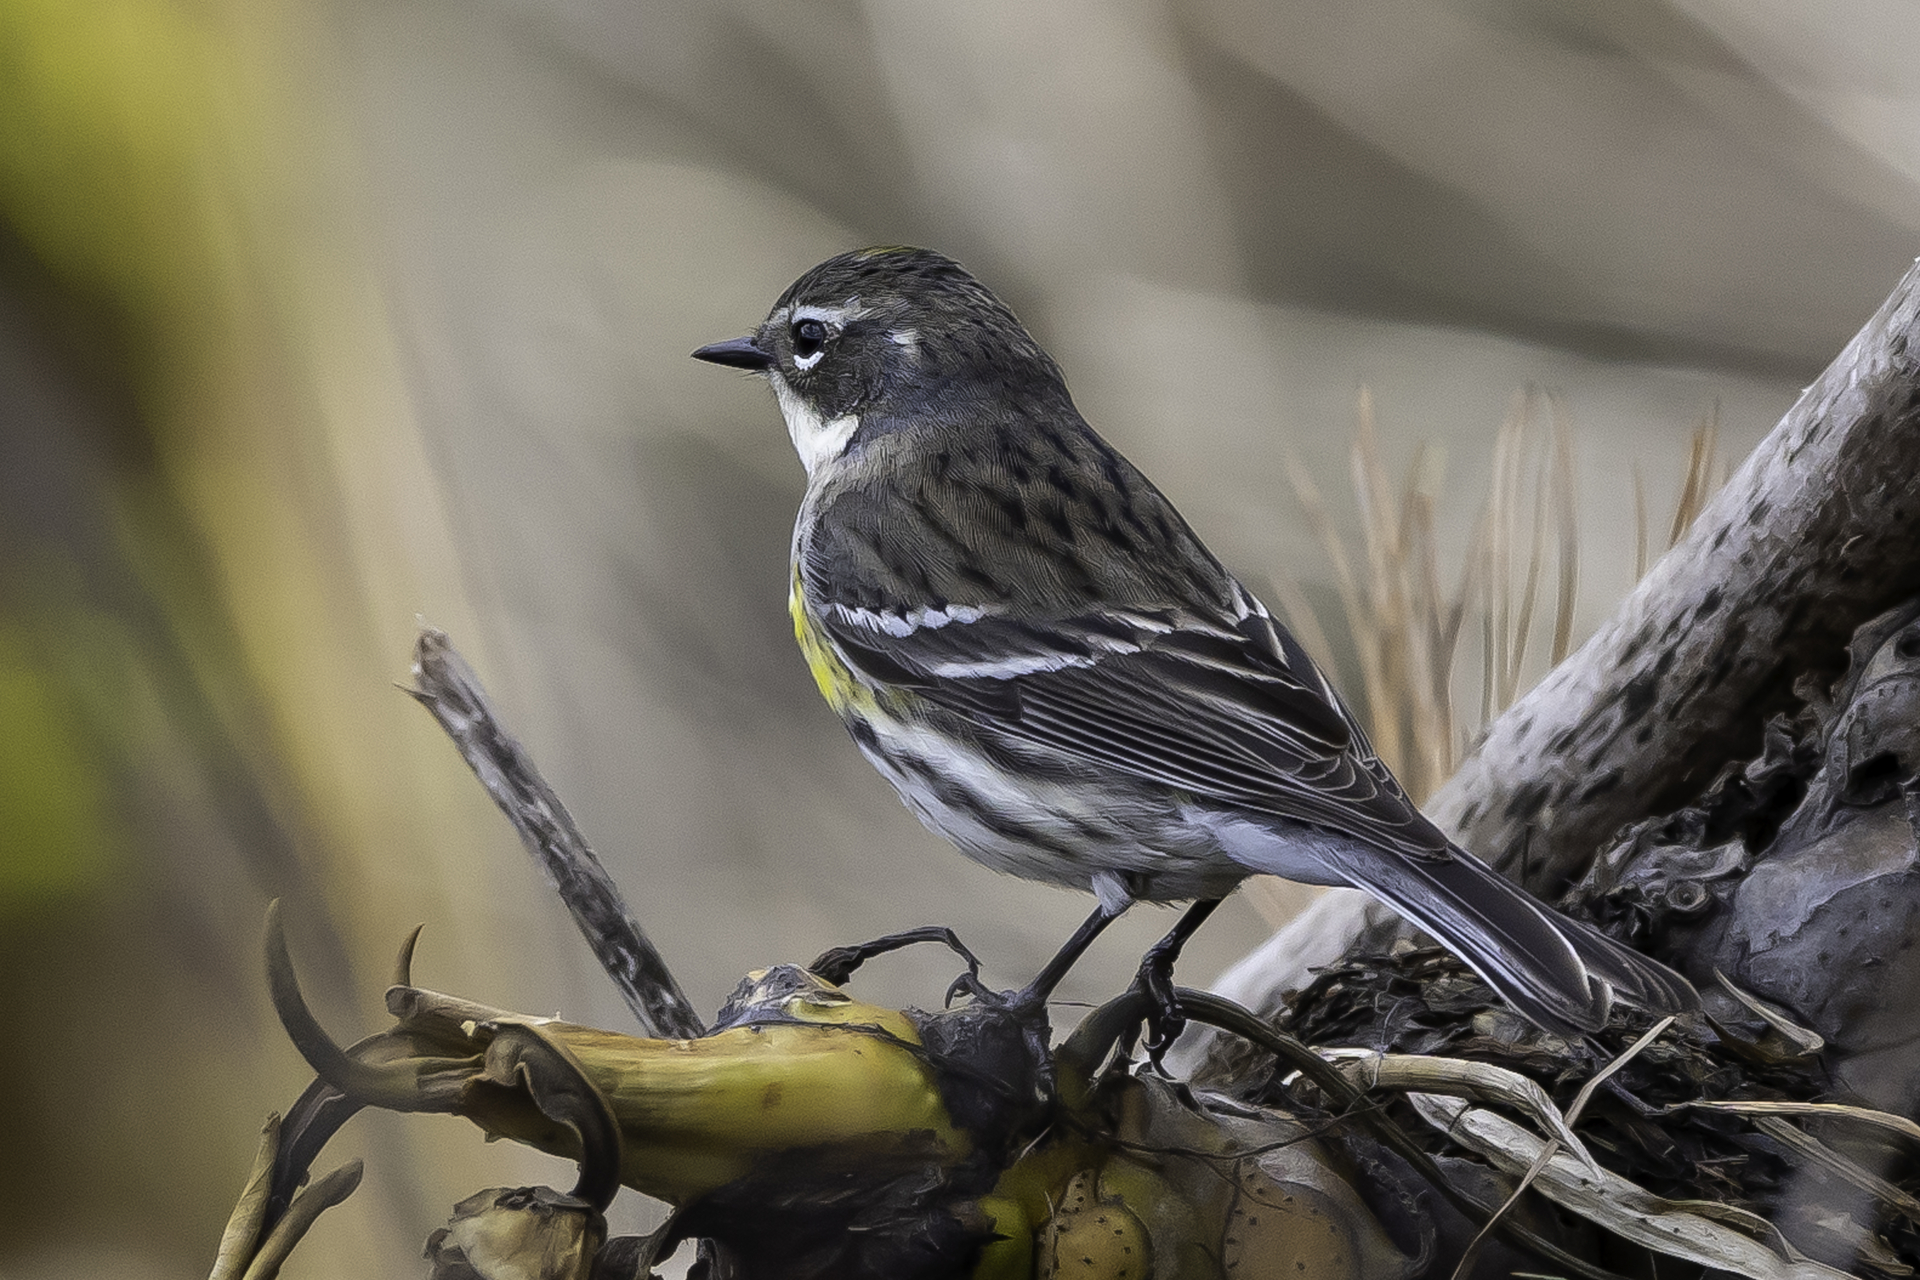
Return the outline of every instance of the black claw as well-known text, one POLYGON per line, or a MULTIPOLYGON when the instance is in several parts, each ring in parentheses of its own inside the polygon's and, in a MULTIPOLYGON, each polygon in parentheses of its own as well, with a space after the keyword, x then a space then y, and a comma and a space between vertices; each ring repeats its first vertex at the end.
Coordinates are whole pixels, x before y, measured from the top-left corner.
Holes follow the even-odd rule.
POLYGON ((1169 933, 1145 953, 1133 986, 1146 997, 1147 1038, 1145 1048, 1151 1067, 1162 1075, 1167 1074, 1162 1060, 1186 1027, 1188 1019, 1173 985, 1173 968, 1186 942, 1219 905, 1219 899, 1197 901, 1187 910, 1169 933))
POLYGON ((1146 1018, 1147 1036, 1143 1046, 1152 1069, 1163 1075, 1168 1074, 1163 1064, 1163 1058, 1186 1028, 1188 1019, 1175 991, 1172 975, 1172 956, 1155 947, 1144 957, 1136 978, 1136 986, 1146 997, 1146 1018))

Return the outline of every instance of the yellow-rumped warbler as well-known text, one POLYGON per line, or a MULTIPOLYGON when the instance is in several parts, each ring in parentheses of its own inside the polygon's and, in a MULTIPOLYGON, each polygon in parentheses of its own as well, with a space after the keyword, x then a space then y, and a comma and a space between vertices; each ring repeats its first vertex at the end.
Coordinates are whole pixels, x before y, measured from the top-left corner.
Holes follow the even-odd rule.
POLYGON ((752 336, 702 347, 694 356, 766 376, 809 478, 792 541, 791 610, 797 637, 819 687, 863 751, 925 824, 989 867, 1098 894, 1094 931, 1133 900, 1214 902, 1254 872, 1366 889, 1444 943, 1524 1015, 1556 1031, 1604 1025, 1614 992, 1641 1006, 1672 1011, 1698 1003, 1686 980, 1582 923, 1560 916, 1448 840, 1408 799, 1340 698, 1289 633, 1220 564, 1158 490, 1082 420, 1058 367, 1002 302, 951 259, 925 249, 877 248, 837 256, 799 277, 752 336))

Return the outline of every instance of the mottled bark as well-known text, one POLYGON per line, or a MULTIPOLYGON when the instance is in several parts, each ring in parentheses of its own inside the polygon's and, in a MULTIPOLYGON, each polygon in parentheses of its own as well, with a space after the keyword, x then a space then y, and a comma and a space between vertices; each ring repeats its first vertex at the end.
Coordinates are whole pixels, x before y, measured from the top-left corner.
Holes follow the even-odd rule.
MULTIPOLYGON (((1853 630, 1920 589, 1920 307, 1920 266, 1910 270, 1884 305, 1791 410, 1597 634, 1501 717, 1427 809, 1464 846, 1517 875, 1538 891, 1552 897, 1574 880, 1623 825, 1671 810, 1694 795, 1727 763, 1758 755, 1766 718, 1789 707, 1801 676, 1829 680, 1841 671, 1853 630)), ((1224 990, 1258 1007, 1301 983, 1309 966, 1329 960, 1370 927, 1387 925, 1383 909, 1345 892, 1322 900, 1223 979, 1224 990)))

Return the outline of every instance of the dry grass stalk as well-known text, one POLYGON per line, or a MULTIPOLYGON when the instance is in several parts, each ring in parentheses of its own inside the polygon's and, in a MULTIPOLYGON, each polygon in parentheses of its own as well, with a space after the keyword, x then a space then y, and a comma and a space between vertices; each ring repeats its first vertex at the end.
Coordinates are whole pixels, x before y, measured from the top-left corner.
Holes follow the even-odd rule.
POLYGON ((1554 444, 1551 477, 1554 496, 1551 503, 1557 515, 1556 536, 1556 557, 1559 579, 1554 618, 1553 637, 1549 654, 1549 667, 1557 666, 1571 652, 1574 616, 1577 601, 1579 553, 1575 482, 1572 458, 1573 438, 1571 418, 1558 396, 1549 399, 1554 444))
MULTIPOLYGON (((1470 549, 1452 589, 1442 586, 1435 528, 1435 499, 1443 471, 1437 450, 1420 449, 1404 482, 1396 485, 1381 455, 1372 397, 1360 392, 1349 472, 1360 517, 1364 571, 1331 520, 1326 500, 1300 463, 1289 461, 1289 473, 1309 525, 1326 549, 1359 668, 1364 718, 1375 748, 1418 800, 1452 773, 1467 735, 1455 708, 1452 685, 1462 627, 1477 593, 1483 627, 1483 692, 1479 723, 1502 710, 1519 693, 1533 634, 1550 534, 1559 570, 1549 653, 1556 662, 1570 648, 1577 589, 1577 554, 1570 426, 1557 404, 1543 444, 1538 421, 1545 398, 1531 392, 1518 395, 1496 438, 1492 490, 1478 520, 1470 549)), ((1280 595, 1288 620, 1318 658, 1330 649, 1323 626, 1295 584, 1287 582, 1280 595)))
MULTIPOLYGON (((1483 516, 1494 532, 1483 549, 1483 673, 1480 724, 1490 721, 1524 691, 1523 675, 1534 632, 1541 583, 1551 534, 1557 581, 1548 657, 1555 664, 1570 650, 1578 581, 1577 517, 1572 462, 1572 428, 1559 401, 1528 389, 1516 394, 1496 441, 1492 487, 1483 516), (1531 519, 1522 521, 1528 503, 1523 477, 1532 472, 1531 519), (1543 439, 1538 428, 1543 406, 1548 420, 1543 439), (1516 572, 1521 580, 1516 597, 1514 582, 1516 572)), ((1459 743, 1450 755, 1457 760, 1459 743)))
MULTIPOLYGON (((1682 478, 1682 485, 1670 525, 1666 549, 1676 544, 1715 492, 1731 477, 1731 460, 1722 460, 1718 477, 1714 475, 1720 410, 1717 400, 1696 425, 1690 440, 1688 464, 1682 478)), ((1648 519, 1641 475, 1637 463, 1634 469, 1637 545, 1635 581, 1644 577, 1649 565, 1647 552, 1649 538, 1648 519)))
POLYGON ((1640 466, 1637 460, 1632 464, 1632 476, 1634 491, 1636 539, 1634 578, 1636 582, 1644 578, 1649 564, 1649 550, 1648 521, 1644 480, 1640 466))
POLYGON ((1704 421, 1695 429, 1691 442, 1689 459, 1682 490, 1671 524, 1668 542, 1669 548, 1678 542, 1716 488, 1712 476, 1719 423, 1719 406, 1715 401, 1704 421))

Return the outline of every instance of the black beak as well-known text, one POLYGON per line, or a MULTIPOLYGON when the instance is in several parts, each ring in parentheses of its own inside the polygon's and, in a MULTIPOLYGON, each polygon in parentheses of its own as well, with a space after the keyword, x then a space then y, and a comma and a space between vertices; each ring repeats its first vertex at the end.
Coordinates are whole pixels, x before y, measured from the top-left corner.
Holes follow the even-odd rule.
POLYGON ((772 357, 758 346, 753 337, 744 337, 706 345, 691 353, 693 358, 717 364, 758 372, 766 371, 772 365, 772 357))

